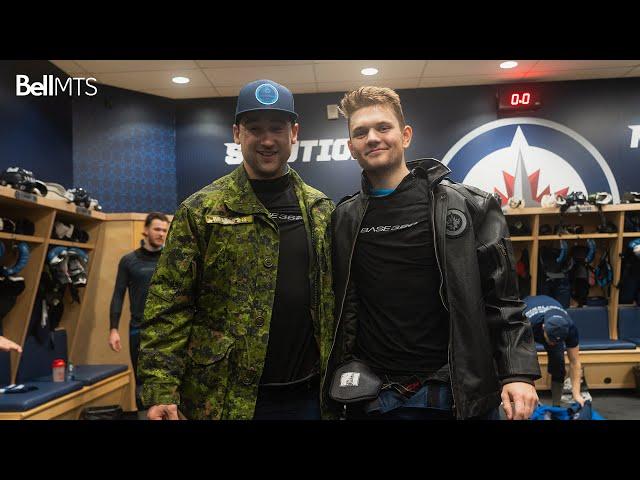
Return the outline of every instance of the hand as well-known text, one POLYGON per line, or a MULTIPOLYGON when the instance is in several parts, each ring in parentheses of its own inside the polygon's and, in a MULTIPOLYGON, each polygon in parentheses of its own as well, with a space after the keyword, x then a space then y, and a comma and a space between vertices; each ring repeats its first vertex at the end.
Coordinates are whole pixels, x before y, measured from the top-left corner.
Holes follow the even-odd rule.
POLYGON ((503 386, 501 396, 505 412, 508 420, 525 420, 530 418, 534 410, 537 406, 539 400, 534 386, 523 382, 513 382, 503 386), (515 405, 515 408, 511 405, 512 401, 515 405))
POLYGON ((575 402, 576 402, 582 407, 584 406, 585 400, 582 396, 578 391, 577 395, 576 393, 573 393, 573 398, 575 402))
POLYGON ((22 354, 22 350, 21 346, 10 340, 2 336, 0 336, 0 351, 15 351, 22 354))
POLYGON ((121 348, 121 341, 120 336, 118 330, 114 328, 115 329, 111 329, 109 337, 109 344, 112 350, 116 352, 120 352, 121 348))
POLYGON ((165 405, 161 404, 150 407, 147 413, 147 418, 150 420, 179 420, 177 405, 173 404, 165 405))

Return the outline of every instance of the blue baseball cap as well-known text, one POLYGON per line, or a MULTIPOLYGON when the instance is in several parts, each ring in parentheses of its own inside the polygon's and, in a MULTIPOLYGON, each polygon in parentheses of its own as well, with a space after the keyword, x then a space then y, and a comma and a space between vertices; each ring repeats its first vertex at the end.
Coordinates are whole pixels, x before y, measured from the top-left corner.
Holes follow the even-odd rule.
POLYGON ((565 316, 558 314, 558 312, 548 312, 545 314, 544 325, 544 329, 549 339, 555 342, 563 342, 566 338, 569 332, 570 322, 565 316))
POLYGON ((297 121, 298 116, 294 108, 294 102, 293 95, 289 89, 271 80, 264 79, 251 82, 242 87, 238 96, 235 118, 237 119, 239 115, 250 111, 269 110, 274 110, 286 112, 291 116, 293 122, 297 121))

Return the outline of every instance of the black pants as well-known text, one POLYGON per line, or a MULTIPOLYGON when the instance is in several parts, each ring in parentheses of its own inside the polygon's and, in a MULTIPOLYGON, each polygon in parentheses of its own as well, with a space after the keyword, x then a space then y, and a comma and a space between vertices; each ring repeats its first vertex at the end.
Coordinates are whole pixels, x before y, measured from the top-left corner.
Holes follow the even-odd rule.
POLYGON ((137 374, 137 366, 139 353, 140 341, 140 329, 130 329, 129 343, 129 347, 130 355, 136 386, 136 393, 135 397, 138 410, 142 410, 143 408, 140 398, 140 387, 137 374))
POLYGON ((552 382, 564 382, 566 374, 565 360, 564 355, 565 352, 564 345, 555 345, 554 348, 544 343, 548 356, 548 366, 547 371, 551 376, 552 382))
POLYGON ((320 420, 320 378, 317 374, 308 381, 293 385, 285 386, 260 386, 253 420, 320 420))
POLYGON ((138 384, 137 375, 137 365, 139 353, 140 341, 140 330, 130 330, 129 343, 130 356, 135 379, 136 377, 136 384, 138 384))

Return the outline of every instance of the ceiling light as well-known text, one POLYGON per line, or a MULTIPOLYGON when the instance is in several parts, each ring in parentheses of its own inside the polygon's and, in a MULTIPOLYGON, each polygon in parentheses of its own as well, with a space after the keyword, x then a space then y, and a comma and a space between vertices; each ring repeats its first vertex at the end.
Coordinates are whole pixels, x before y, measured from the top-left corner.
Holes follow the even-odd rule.
POLYGON ((507 61, 500 64, 500 68, 504 69, 508 69, 515 68, 518 64, 517 62, 513 61, 507 61))
POLYGON ((178 76, 172 78, 172 81, 177 84, 185 84, 190 82, 190 79, 186 77, 178 76))
POLYGON ((375 75, 378 73, 378 69, 374 68, 365 68, 361 70, 361 74, 366 76, 370 76, 375 75))

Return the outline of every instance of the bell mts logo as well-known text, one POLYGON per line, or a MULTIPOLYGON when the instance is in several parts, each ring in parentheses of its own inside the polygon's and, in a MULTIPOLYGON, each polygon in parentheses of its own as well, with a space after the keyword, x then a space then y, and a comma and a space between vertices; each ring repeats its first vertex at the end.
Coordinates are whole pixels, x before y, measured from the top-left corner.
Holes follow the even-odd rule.
POLYGON ((525 117, 517 117, 490 122, 471 131, 457 142, 444 156, 442 162, 450 168, 454 179, 492 193, 498 193, 502 199, 502 206, 506 205, 509 197, 523 198, 527 207, 540 206, 541 197, 547 194, 565 194, 580 190, 586 194, 602 191, 611 192, 615 204, 620 202, 618 187, 610 167, 602 155, 586 138, 564 125, 545 119, 525 117))

